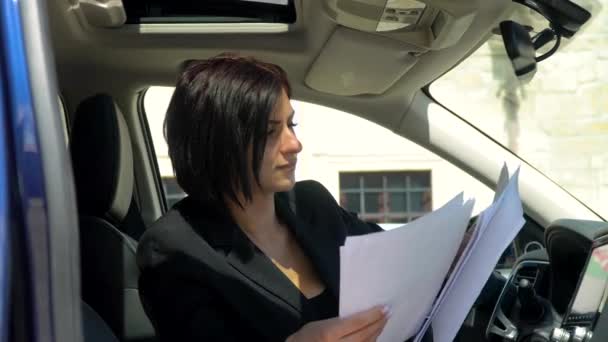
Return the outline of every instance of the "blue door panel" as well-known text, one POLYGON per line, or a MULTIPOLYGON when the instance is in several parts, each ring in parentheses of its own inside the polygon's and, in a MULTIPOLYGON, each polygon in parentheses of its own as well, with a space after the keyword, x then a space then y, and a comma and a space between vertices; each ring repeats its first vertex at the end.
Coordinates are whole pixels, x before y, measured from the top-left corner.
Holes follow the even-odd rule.
POLYGON ((3 74, 0 68, 0 341, 5 342, 8 338, 8 318, 10 286, 11 282, 10 277, 11 270, 9 260, 11 253, 10 249, 9 210, 10 206, 9 199, 8 166, 9 168, 8 153, 8 128, 6 124, 7 120, 6 105, 4 93, 3 74))
MULTIPOLYGON (((0 0, 0 72, 3 98, 0 99, 2 124, 0 132, 7 132, 0 137, 0 246, 0 262, 6 262, 8 250, 3 246, 8 245, 7 229, 12 228, 12 233, 22 235, 25 242, 25 258, 31 295, 30 304, 32 335, 35 341, 52 341, 52 316, 49 311, 52 306, 49 293, 50 262, 48 258, 48 220, 42 164, 34 112, 20 10, 20 0, 0 0), (9 186, 13 186, 17 195, 15 199, 19 203, 11 203, 11 208, 19 207, 20 217, 12 221, 18 227, 8 227, 8 215, 15 215, 7 211, 9 186), (13 175, 13 179, 7 179, 7 175, 13 175)), ((6 337, 6 327, 0 326, 0 338, 6 337)), ((0 278, 0 287, 11 282, 7 278, 0 278)), ((0 322, 8 321, 0 318, 0 322)), ((0 272, 7 269, 2 267, 0 272)), ((0 315, 7 313, 0 311, 0 315)))

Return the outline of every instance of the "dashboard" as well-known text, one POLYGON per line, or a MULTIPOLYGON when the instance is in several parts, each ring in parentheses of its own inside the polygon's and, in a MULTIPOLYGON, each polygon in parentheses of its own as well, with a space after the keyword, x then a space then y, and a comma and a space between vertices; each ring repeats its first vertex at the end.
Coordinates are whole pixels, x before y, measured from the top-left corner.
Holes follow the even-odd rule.
POLYGON ((594 340, 594 330, 599 326, 597 322, 605 308, 608 295, 608 223, 603 222, 572 220, 557 220, 545 232, 545 248, 526 253, 518 259, 496 302, 486 330, 487 341, 544 342, 593 342, 600 341, 597 336, 594 340))

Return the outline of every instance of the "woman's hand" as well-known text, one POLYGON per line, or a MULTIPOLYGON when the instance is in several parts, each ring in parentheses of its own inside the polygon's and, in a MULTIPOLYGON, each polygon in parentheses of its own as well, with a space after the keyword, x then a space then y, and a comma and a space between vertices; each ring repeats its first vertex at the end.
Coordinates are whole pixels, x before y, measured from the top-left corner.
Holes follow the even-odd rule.
POLYGON ((335 318, 307 323, 299 330, 287 338, 286 342, 332 342, 336 341, 353 342, 360 342, 375 341, 382 331, 390 315, 389 310, 385 307, 374 307, 374 308, 355 314, 345 318, 335 318))

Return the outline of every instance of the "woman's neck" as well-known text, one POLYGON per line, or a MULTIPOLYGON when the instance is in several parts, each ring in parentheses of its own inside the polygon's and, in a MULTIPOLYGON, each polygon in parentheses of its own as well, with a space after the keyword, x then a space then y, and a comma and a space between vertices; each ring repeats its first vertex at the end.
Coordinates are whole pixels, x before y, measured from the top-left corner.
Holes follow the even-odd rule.
POLYGON ((232 215, 239 227, 251 238, 255 241, 260 242, 271 241, 276 239, 278 233, 282 230, 276 215, 274 198, 274 194, 263 194, 257 193, 252 196, 251 201, 242 200, 242 207, 235 203, 230 203, 229 208, 232 215))

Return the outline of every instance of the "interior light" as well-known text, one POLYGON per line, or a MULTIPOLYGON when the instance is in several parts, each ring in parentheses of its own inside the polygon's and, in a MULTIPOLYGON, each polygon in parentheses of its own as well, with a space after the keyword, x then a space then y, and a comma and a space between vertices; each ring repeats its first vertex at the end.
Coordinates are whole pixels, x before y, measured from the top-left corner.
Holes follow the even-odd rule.
POLYGON ((427 5, 417 0, 389 0, 386 5, 381 19, 378 24, 376 31, 378 32, 391 31, 406 28, 416 24, 419 20, 427 5))

